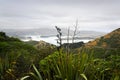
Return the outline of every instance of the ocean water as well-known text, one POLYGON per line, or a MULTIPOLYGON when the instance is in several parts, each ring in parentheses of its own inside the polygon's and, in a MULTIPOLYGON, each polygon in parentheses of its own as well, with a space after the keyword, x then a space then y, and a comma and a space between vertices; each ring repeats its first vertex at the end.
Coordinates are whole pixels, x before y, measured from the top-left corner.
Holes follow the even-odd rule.
MULTIPOLYGON (((24 39, 20 39, 23 41, 27 41, 32 40, 37 41, 41 41, 41 40, 55 45, 59 45, 57 43, 57 37, 55 36, 46 37, 42 37, 39 35, 27 35, 27 37, 26 35, 24 39)), ((77 39, 73 41, 75 42, 79 42, 84 41, 82 42, 86 43, 93 40, 94 39, 77 39)), ((62 43, 67 43, 67 40, 62 40, 62 43)), ((64 36, 61 38, 66 38, 68 36, 64 36)), ((72 40, 69 40, 69 43, 72 43, 72 40)))

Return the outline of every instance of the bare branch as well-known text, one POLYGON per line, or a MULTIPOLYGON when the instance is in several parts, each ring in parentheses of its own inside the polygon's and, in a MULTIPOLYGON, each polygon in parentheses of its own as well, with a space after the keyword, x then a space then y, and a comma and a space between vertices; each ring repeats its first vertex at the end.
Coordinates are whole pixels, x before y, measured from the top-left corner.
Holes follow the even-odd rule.
POLYGON ((72 42, 73 44, 74 42, 74 41, 76 34, 78 27, 78 20, 76 20, 76 24, 74 28, 75 28, 73 35, 72 42))

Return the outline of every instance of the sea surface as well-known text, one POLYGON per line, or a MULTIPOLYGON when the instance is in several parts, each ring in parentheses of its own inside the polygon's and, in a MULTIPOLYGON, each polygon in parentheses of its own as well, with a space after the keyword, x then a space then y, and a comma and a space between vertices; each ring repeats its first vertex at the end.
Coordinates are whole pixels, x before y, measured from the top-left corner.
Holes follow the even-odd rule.
MULTIPOLYGON (((49 36, 45 37, 46 36, 42 37, 39 35, 25 35, 27 36, 23 36, 25 37, 20 39, 23 41, 27 41, 32 40, 37 41, 41 41, 41 40, 55 45, 59 45, 57 43, 57 39, 59 39, 55 36, 51 36, 47 37, 49 36)), ((75 39, 74 42, 79 42, 84 41, 82 42, 86 43, 93 40, 94 39, 75 39)), ((63 43, 68 43, 68 41, 65 39, 63 39, 62 42, 63 43)), ((69 38, 69 43, 72 43, 72 40, 70 39, 69 38)), ((64 36, 61 38, 67 38, 67 36, 64 36)))

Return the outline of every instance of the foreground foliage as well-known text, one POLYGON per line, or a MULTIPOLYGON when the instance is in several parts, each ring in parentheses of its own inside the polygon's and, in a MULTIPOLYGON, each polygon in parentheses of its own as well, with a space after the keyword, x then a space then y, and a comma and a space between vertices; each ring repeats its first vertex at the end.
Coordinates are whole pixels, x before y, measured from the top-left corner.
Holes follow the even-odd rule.
POLYGON ((73 55, 75 54, 71 54, 59 53, 57 52, 55 53, 51 55, 50 55, 44 59, 39 62, 40 67, 37 69, 34 70, 36 71, 37 72, 34 72, 33 74, 37 76, 35 76, 34 79, 33 76, 29 75, 29 78, 28 80, 30 79, 30 76, 32 78, 35 80, 43 80, 41 79, 45 80, 119 80, 120 78, 120 56, 115 55, 111 55, 111 56, 105 59, 95 58, 94 58, 92 54, 81 53, 77 54, 73 55), (35 74, 37 73, 38 74, 39 72, 39 76, 37 75, 35 74), (42 78, 40 77, 39 79, 40 74, 42 76, 42 78), (38 78, 35 78, 36 77, 38 78))
POLYGON ((2 32, 1 34, 0 32, 0 80, 120 80, 120 50, 119 48, 115 49, 114 48, 105 50, 107 49, 103 48, 95 48, 97 47, 90 49, 84 49, 80 52, 75 51, 75 53, 65 52, 64 52, 61 50, 54 52, 56 50, 53 48, 51 48, 51 46, 46 49, 45 50, 46 47, 37 46, 38 49, 21 41, 20 40, 15 38, 11 38, 7 36, 2 32))
POLYGON ((6 36, 7 35, 3 32, 0 32, 0 80, 15 80, 20 78, 24 76, 29 72, 32 70, 32 64, 35 64, 37 66, 39 61, 45 57, 40 55, 44 55, 41 52, 32 46, 21 41, 19 39, 6 36))

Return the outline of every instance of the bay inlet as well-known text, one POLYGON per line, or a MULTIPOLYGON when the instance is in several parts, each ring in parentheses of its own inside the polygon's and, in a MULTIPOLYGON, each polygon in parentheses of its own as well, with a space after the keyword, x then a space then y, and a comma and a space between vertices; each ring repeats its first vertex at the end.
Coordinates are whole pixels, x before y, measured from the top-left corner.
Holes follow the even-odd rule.
MULTIPOLYGON (((20 38, 21 40, 26 42, 27 41, 33 40, 34 41, 42 41, 40 40, 47 42, 51 44, 58 45, 57 42, 57 37, 54 35, 50 36, 46 36, 34 35, 27 35, 25 36, 20 38)), ((91 37, 82 37, 76 36, 74 40, 74 42, 82 42, 86 43, 93 40, 95 39, 91 37)), ((67 42, 72 43, 72 36, 69 36, 69 41, 66 39, 68 39, 67 36, 62 36, 62 43, 69 43, 67 42)))

